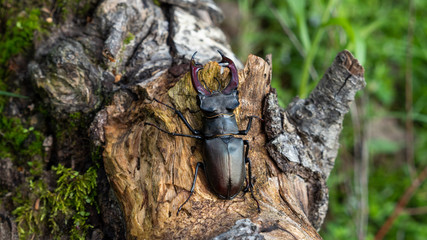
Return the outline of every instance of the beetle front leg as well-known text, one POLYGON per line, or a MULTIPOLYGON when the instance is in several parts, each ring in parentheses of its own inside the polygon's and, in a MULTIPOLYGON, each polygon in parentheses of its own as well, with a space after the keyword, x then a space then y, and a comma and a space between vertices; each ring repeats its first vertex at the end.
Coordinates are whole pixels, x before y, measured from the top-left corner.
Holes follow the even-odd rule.
POLYGON ((188 202, 194 191, 195 186, 197 178, 198 170, 200 166, 204 169, 204 164, 202 162, 198 162, 196 166, 194 180, 193 178, 193 182, 190 192, 190 194, 186 200, 179 208, 177 212, 177 217, 179 213, 183 206, 188 202))
POLYGON ((247 127, 245 130, 239 130, 238 136, 239 135, 247 135, 251 128, 252 120, 254 118, 256 118, 262 121, 263 121, 263 119, 257 116, 253 115, 252 116, 248 116, 249 120, 247 127))
POLYGON ((252 198, 256 201, 257 205, 258 212, 260 212, 260 208, 259 203, 255 196, 254 197, 253 188, 254 188, 252 176, 251 163, 249 156, 248 158, 249 148, 249 142, 246 140, 244 140, 244 145, 246 145, 245 159, 245 163, 248 163, 248 179, 247 185, 243 191, 243 192, 247 193, 246 192, 250 191, 251 193, 252 198))

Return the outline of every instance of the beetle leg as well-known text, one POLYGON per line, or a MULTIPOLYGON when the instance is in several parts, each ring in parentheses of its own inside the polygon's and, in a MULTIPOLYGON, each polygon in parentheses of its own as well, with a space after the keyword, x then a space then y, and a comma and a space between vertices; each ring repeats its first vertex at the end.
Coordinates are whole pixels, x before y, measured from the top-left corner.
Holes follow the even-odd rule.
POLYGON ((260 208, 259 203, 255 196, 253 192, 253 188, 254 188, 252 176, 251 166, 251 162, 248 156, 249 150, 249 142, 246 140, 244 140, 244 145, 246 145, 245 162, 246 163, 248 163, 248 179, 247 185, 243 191, 246 193, 246 192, 250 191, 252 197, 255 201, 257 203, 257 207, 259 213, 260 212, 260 208))
POLYGON ((239 135, 247 135, 251 128, 252 120, 253 118, 257 118, 261 120, 263 120, 263 119, 257 116, 253 115, 254 116, 248 116, 249 119, 247 127, 245 130, 239 130, 238 136, 239 135))
POLYGON ((195 135, 200 135, 200 132, 192 128, 191 126, 180 111, 175 108, 164 103, 160 101, 155 98, 153 98, 153 100, 173 110, 179 117, 184 123, 191 132, 195 135))
POLYGON ((249 191, 253 188, 252 177, 251 168, 251 164, 250 160, 248 156, 249 150, 249 142, 247 140, 243 140, 244 144, 245 145, 246 145, 245 159, 245 163, 248 163, 248 175, 249 181, 246 177, 246 186, 244 190, 243 188, 243 192, 245 192, 245 193, 249 191))
POLYGON ((194 138, 199 139, 203 139, 203 137, 199 135, 189 135, 177 133, 169 132, 163 129, 156 125, 151 123, 145 122, 144 125, 149 125, 154 127, 163 132, 173 136, 178 136, 194 138))
POLYGON ((184 203, 180 206, 177 212, 177 217, 179 213, 183 206, 188 202, 194 191, 195 186, 197 178, 198 170, 200 166, 204 169, 204 164, 202 162, 198 162, 196 166, 194 180, 193 178, 193 183, 191 188, 190 193, 188 197, 184 203))

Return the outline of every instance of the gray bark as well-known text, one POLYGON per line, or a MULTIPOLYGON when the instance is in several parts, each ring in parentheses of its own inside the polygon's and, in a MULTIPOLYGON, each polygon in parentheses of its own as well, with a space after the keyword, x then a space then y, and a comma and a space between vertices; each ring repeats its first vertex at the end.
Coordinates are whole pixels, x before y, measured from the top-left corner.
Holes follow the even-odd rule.
POLYGON ((356 92, 362 89, 366 84, 363 77, 364 70, 357 60, 347 50, 338 54, 331 66, 307 99, 295 98, 284 111, 278 105, 275 93, 269 95, 266 100, 264 112, 266 120, 266 132, 269 139, 267 146, 269 153, 282 171, 292 174, 298 179, 308 184, 310 208, 306 209, 313 226, 319 230, 327 213, 328 201, 328 192, 326 181, 334 165, 339 146, 339 137, 342 127, 344 116, 349 110, 350 103, 354 100, 356 92))

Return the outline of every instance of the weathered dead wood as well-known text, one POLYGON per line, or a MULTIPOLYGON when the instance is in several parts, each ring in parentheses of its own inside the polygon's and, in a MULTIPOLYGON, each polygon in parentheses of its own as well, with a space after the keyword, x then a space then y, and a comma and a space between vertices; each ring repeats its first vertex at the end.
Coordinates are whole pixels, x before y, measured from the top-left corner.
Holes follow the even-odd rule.
MULTIPOLYGON (((276 105, 274 90, 270 89, 271 65, 259 57, 250 56, 243 70, 239 72, 240 80, 239 88, 241 105, 237 110, 236 117, 242 130, 247 122, 246 115, 257 115, 266 119, 264 125, 256 121, 247 137, 251 144, 250 156, 256 181, 255 194, 260 201, 261 213, 257 213, 255 203, 249 194, 229 201, 218 199, 209 189, 204 174, 200 174, 194 195, 178 217, 175 212, 189 194, 196 163, 202 161, 200 144, 194 139, 169 136, 152 127, 144 126, 144 122, 155 123, 169 131, 190 134, 185 126, 170 109, 150 100, 154 97, 174 106, 181 111, 196 129, 201 127, 201 114, 191 114, 197 110, 195 94, 188 73, 175 84, 167 73, 155 81, 139 85, 145 94, 141 99, 125 105, 126 94, 117 94, 112 104, 107 109, 108 121, 105 127, 105 162, 106 170, 122 204, 130 236, 143 239, 154 237, 164 239, 174 238, 201 239, 212 237, 230 228, 239 219, 248 218, 260 226, 260 233, 267 238, 294 239, 321 239, 315 230, 320 227, 326 213, 328 194, 325 182, 337 153, 338 139, 343 117, 356 91, 364 86, 363 70, 349 52, 344 51, 338 55, 331 68, 307 100, 296 99, 285 112, 276 105), (358 68, 352 74, 349 62, 358 68)), ((214 88, 213 75, 223 79, 216 64, 210 62, 199 76, 214 88)))

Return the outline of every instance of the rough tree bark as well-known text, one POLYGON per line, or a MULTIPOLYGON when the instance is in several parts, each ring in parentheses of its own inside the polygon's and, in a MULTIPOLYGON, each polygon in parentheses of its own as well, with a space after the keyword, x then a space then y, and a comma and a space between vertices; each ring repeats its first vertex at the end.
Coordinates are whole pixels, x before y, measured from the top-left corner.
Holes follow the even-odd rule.
MULTIPOLYGON (((29 67, 33 80, 58 118, 77 112, 96 115, 89 130, 94 144, 104 146, 104 167, 123 212, 128 239, 209 239, 228 239, 231 235, 243 239, 251 235, 255 239, 321 239, 316 230, 320 228, 326 214, 328 202, 328 190, 325 183, 334 164, 339 145, 338 140, 344 116, 357 91, 364 87, 363 69, 348 51, 340 52, 322 79, 307 99, 294 99, 285 110, 278 106, 276 93, 270 86, 272 70, 270 57, 249 56, 244 66, 237 60, 229 49, 224 35, 216 25, 223 18, 220 9, 210 0, 191 1, 163 0, 159 6, 148 0, 104 0, 97 7, 90 23, 77 30, 72 27, 40 48, 36 60, 29 67), (255 184, 255 195, 260 203, 261 213, 257 213, 256 204, 249 194, 239 196, 232 200, 221 200, 209 190, 203 171, 199 175, 194 195, 177 217, 176 211, 188 196, 193 178, 195 164, 202 160, 200 143, 194 139, 169 136, 143 123, 148 122, 157 124, 168 131, 189 134, 188 129, 171 110, 153 101, 156 98, 175 107, 182 112, 192 126, 198 130, 201 126, 201 112, 197 113, 196 96, 189 78, 189 57, 198 50, 197 60, 203 63, 218 59, 217 48, 233 59, 242 69, 239 73, 240 106, 236 111, 236 117, 241 130, 248 124, 246 116, 257 115, 265 120, 261 122, 255 120, 250 133, 243 138, 250 141, 250 154, 255 184)), ((199 76, 212 88, 217 87, 214 77, 218 77, 223 86, 227 83, 228 70, 221 73, 221 69, 215 62, 209 62, 199 76)))

